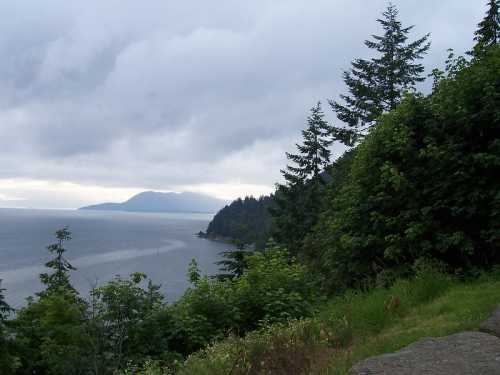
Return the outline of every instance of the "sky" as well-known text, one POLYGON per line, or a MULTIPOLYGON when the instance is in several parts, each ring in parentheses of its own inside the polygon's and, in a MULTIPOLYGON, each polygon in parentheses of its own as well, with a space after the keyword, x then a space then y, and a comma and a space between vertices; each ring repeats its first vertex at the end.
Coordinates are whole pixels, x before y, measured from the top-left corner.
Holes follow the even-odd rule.
MULTIPOLYGON (((310 108, 320 100, 329 121, 336 123, 326 101, 346 91, 340 75, 353 59, 370 57, 370 53, 362 41, 381 31, 376 21, 388 3, 381 0, 219 0, 215 2, 203 0, 105 0, 68 1, 64 0, 0 0, 2 19, 0 26, 0 207, 67 208, 108 201, 122 201, 143 190, 200 192, 226 199, 249 195, 257 196, 272 192, 286 163, 285 152, 294 150, 310 108)), ((400 18, 404 25, 415 25, 411 39, 431 33, 432 48, 424 61, 427 71, 442 66, 449 47, 460 53, 471 49, 474 30, 486 11, 485 0, 400 0, 392 2, 400 9, 400 18)), ((333 154, 339 156, 343 149, 335 144, 333 154)), ((429 82, 422 84, 421 90, 428 90, 429 82)))

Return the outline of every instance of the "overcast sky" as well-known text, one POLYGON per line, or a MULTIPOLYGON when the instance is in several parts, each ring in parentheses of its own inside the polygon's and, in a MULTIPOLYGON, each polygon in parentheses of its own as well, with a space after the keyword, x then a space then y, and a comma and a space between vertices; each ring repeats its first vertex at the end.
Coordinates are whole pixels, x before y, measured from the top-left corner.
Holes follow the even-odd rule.
MULTIPOLYGON (((385 0, 257 0, 248 1, 94 0, 79 1, 57 0, 0 0, 2 19, 0 26, 0 206, 68 208, 105 201, 120 201, 141 190, 198 191, 225 198, 269 193, 280 178, 279 169, 285 165, 284 151, 292 151, 311 107, 319 100, 325 103, 325 113, 330 111, 325 101, 346 91, 340 75, 354 58, 369 56, 363 40, 381 31, 375 20, 388 4, 385 0)), ((425 61, 428 71, 442 64, 450 47, 461 53, 471 47, 473 33, 485 10, 485 0, 394 0, 400 11, 400 17, 405 25, 415 24, 413 38, 431 32, 432 48, 425 61)))

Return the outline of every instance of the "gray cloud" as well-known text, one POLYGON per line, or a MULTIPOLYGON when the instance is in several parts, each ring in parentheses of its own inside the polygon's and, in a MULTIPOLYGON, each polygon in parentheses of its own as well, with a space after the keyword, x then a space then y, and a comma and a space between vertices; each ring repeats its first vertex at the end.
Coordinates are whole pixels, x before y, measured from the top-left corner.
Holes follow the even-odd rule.
MULTIPOLYGON (((386 5, 386 1, 348 0, 293 0, 238 2, 223 0, 213 3, 201 0, 184 2, 156 1, 91 0, 84 2, 18 0, 0 2, 4 19, 0 27, 0 179, 25 178, 107 186, 165 189, 209 183, 237 183, 271 185, 279 178, 279 169, 285 163, 284 151, 292 148, 311 106, 317 101, 338 96, 344 89, 340 76, 353 58, 368 55, 362 41, 379 30, 375 20, 386 5)), ((483 15, 483 9, 470 0, 416 1, 397 1, 403 22, 416 25, 414 38, 431 31, 433 48, 425 62, 429 69, 442 64, 449 46, 461 52, 470 48, 474 29, 483 15)))

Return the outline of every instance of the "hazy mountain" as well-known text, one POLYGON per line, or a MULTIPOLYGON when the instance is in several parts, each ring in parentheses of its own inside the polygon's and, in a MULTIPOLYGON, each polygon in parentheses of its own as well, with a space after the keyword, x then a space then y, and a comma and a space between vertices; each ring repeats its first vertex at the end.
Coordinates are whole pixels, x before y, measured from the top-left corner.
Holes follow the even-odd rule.
POLYGON ((188 192, 180 193, 175 193, 171 192, 167 193, 149 191, 140 193, 132 197, 128 200, 122 203, 105 203, 82 207, 81 210, 107 210, 118 211, 141 212, 179 212, 202 213, 216 213, 229 202, 201 194, 188 192))

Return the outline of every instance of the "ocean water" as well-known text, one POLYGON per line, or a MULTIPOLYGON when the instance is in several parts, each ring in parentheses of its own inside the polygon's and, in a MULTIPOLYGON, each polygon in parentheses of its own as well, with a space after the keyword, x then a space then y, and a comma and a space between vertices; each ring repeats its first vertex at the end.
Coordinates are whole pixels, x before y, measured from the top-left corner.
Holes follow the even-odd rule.
POLYGON ((54 232, 67 225, 72 233, 72 240, 66 243, 66 257, 78 270, 72 272, 72 283, 86 298, 93 285, 101 285, 116 275, 127 276, 134 272, 142 272, 148 275, 154 283, 161 284, 161 290, 169 302, 177 299, 189 285, 187 278, 187 267, 192 258, 196 259, 203 274, 214 275, 217 271, 216 261, 220 260, 220 252, 230 249, 228 244, 201 239, 194 235, 201 230, 205 230, 213 215, 205 214, 134 213, 120 212, 56 210, 0 209, 0 276, 7 300, 14 308, 24 305, 25 298, 40 290, 39 274, 46 271, 44 263, 51 258, 45 247, 55 241, 54 232))

